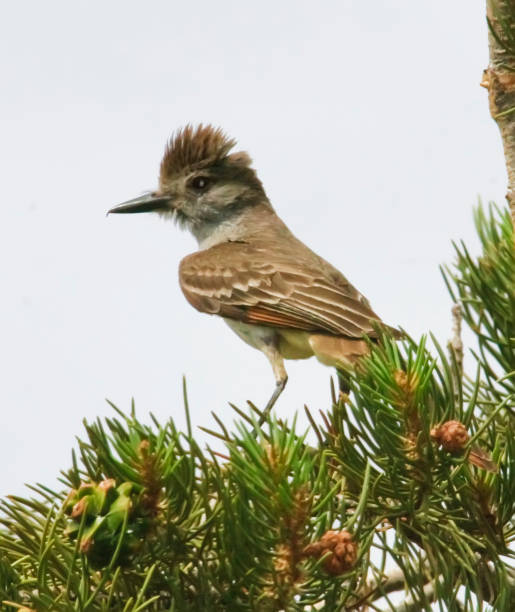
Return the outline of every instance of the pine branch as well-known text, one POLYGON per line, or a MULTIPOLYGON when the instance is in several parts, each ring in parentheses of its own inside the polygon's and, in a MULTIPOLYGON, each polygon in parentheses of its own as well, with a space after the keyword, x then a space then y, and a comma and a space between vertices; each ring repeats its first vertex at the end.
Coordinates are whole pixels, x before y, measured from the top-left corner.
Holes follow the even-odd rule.
POLYGON ((178 431, 173 421, 142 425, 133 406, 127 415, 113 405, 114 417, 84 424, 87 435, 72 458, 72 468, 62 473, 63 492, 54 492, 41 485, 32 487, 33 498, 10 497, 0 504, 0 600, 9 606, 58 612, 124 610, 298 610, 375 609, 383 601, 394 610, 388 594, 396 590, 405 591, 404 609, 429 609, 430 601, 449 602, 463 586, 463 610, 471 611, 487 601, 500 610, 515 608, 515 580, 505 558, 513 557, 515 494, 515 442, 513 438, 513 340, 515 324, 511 279, 515 277, 512 227, 508 214, 491 207, 489 214, 479 211, 475 219, 484 250, 480 258, 473 258, 464 245, 457 246, 457 263, 443 275, 456 302, 462 304, 463 320, 478 336, 476 375, 463 373, 459 351, 429 350, 426 339, 394 341, 386 333, 352 378, 350 395, 331 395, 332 406, 319 417, 308 412, 314 430, 313 441, 298 431, 296 421, 284 422, 272 418, 258 431, 252 403, 246 411, 235 409, 240 420, 230 425, 215 417, 220 433, 212 432, 225 447, 223 452, 199 448, 189 424, 186 433, 178 431), (399 570, 391 574, 384 569, 393 560, 399 570))

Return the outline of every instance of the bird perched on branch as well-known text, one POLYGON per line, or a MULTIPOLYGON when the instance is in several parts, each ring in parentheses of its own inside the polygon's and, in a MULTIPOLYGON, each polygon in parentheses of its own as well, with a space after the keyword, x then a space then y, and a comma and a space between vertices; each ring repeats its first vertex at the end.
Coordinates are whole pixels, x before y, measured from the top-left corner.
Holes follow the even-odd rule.
POLYGON ((154 211, 172 219, 192 233, 198 242, 199 250, 183 259, 179 267, 179 283, 186 298, 198 311, 219 316, 246 342, 264 353, 272 367, 277 386, 262 414, 262 422, 288 382, 283 359, 302 359, 314 356, 324 364, 346 370, 369 351, 363 336, 375 338, 380 320, 367 301, 340 272, 297 239, 275 212, 246 152, 230 153, 236 142, 214 127, 200 125, 196 128, 189 126, 176 132, 167 145, 160 167, 158 190, 113 207, 108 213, 137 213, 154 211))

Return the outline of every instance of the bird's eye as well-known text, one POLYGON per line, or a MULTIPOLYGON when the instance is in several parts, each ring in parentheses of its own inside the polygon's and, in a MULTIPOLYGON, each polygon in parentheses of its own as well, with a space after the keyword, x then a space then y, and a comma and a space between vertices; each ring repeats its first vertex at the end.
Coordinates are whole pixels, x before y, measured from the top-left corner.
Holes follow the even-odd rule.
POLYGON ((190 185, 192 188, 198 191, 205 191, 209 186, 211 182, 211 181, 208 177, 202 176, 196 176, 191 180, 190 185))

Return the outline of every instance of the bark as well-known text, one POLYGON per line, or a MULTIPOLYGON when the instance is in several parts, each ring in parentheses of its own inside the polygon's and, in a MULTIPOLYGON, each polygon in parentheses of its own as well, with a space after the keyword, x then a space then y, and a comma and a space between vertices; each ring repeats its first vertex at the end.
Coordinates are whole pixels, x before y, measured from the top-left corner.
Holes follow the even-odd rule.
POLYGON ((488 89, 490 112, 499 127, 503 143, 508 179, 508 187, 506 196, 510 209, 512 221, 515 228, 515 54, 510 41, 506 34, 507 26, 515 36, 515 9, 513 0, 487 0, 487 15, 491 28, 489 32, 489 44, 490 60, 488 68, 484 72, 482 85, 488 89))

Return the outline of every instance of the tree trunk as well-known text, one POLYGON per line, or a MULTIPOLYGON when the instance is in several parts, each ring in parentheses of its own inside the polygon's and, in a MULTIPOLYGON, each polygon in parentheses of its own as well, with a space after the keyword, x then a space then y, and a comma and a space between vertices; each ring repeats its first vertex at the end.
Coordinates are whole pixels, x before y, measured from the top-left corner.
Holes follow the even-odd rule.
POLYGON ((489 23, 489 43, 490 63, 483 76, 482 85, 488 89, 490 111, 500 130, 503 143, 508 179, 508 185, 506 197, 510 208, 512 221, 515 228, 515 4, 513 0, 487 0, 487 16, 489 23))

